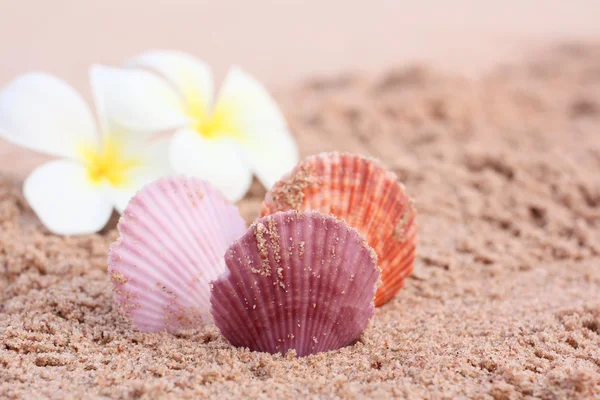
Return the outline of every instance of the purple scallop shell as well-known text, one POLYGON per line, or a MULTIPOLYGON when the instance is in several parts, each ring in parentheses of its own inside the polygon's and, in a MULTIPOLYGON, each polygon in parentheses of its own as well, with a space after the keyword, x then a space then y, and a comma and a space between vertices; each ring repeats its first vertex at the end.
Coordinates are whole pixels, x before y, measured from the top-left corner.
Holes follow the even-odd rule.
POLYGON ((120 235, 109 251, 108 267, 116 299, 120 302, 122 310, 131 318, 134 325, 142 331, 153 332, 166 329, 170 331, 200 326, 213 320, 210 314, 210 282, 220 276, 226 269, 223 257, 228 246, 246 231, 245 223, 239 214, 238 209, 223 197, 219 191, 206 182, 196 178, 173 177, 161 179, 144 187, 130 202, 122 214, 118 227, 120 235))
POLYGON ((374 297, 380 274, 375 254, 357 231, 335 217, 316 212, 287 211, 275 213, 257 220, 246 233, 226 251, 225 260, 229 270, 213 283, 211 302, 214 321, 221 332, 233 345, 271 353, 284 353, 293 348, 299 357, 340 348, 356 341, 374 314, 374 297))

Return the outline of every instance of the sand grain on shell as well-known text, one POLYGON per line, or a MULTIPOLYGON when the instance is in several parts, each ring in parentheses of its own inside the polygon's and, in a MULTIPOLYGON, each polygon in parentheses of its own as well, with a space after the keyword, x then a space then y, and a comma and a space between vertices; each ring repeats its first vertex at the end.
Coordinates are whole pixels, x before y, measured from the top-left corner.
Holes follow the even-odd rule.
POLYGON ((121 272, 117 271, 112 271, 114 272, 110 273, 109 272, 111 280, 115 283, 123 285, 127 283, 128 281, 127 279, 121 272))
POLYGON ((257 222, 253 227, 257 243, 257 247, 261 258, 261 269, 252 268, 252 272, 260 274, 262 276, 271 276, 271 268, 269 260, 269 254, 267 241, 265 235, 268 231, 264 224, 261 222, 257 222))
MULTIPOLYGON (((333 150, 368 153, 389 165, 404 183, 419 207, 419 255, 414 272, 397 298, 377 311, 372 324, 355 345, 337 351, 304 358, 253 353, 231 347, 213 326, 174 334, 142 334, 132 329, 116 307, 106 269, 106 252, 117 236, 114 227, 101 234, 75 238, 55 237, 44 231, 25 204, 18 183, 3 177, 0 184, 0 398, 185 398, 259 396, 271 398, 307 397, 442 398, 591 398, 600 396, 600 139, 600 47, 564 46, 540 54, 528 64, 498 68, 475 82, 417 67, 399 68, 381 76, 346 79, 342 83, 298 86, 280 98, 304 155, 333 150)), ((248 222, 256 218, 264 191, 256 183, 240 206, 248 222)))
POLYGON ((319 184, 319 179, 314 176, 314 172, 309 165, 302 165, 291 174, 285 177, 275 185, 271 191, 273 202, 274 211, 281 211, 297 209, 301 209, 305 196, 304 191, 309 188, 319 184))

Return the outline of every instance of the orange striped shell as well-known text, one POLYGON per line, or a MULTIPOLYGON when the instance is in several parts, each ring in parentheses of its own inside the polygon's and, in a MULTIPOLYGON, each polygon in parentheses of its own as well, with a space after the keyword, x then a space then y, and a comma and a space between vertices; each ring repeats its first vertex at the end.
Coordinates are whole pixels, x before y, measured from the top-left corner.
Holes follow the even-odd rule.
POLYGON ((376 293, 375 305, 380 306, 391 300, 403 286, 405 278, 412 272, 414 260, 416 256, 416 212, 413 203, 395 174, 388 170, 375 160, 358 155, 344 153, 332 152, 308 157, 301 162, 288 174, 275 184, 267 194, 261 208, 261 216, 288 210, 312 210, 333 214, 358 230, 377 253, 382 274, 382 284, 376 293))

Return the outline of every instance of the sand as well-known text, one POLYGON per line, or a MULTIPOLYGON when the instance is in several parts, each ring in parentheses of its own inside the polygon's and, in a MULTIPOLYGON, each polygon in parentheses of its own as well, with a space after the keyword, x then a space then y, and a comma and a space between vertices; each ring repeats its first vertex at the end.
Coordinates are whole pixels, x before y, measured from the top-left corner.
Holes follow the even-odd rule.
MULTIPOLYGON (((310 397, 511 398, 592 398, 600 393, 600 47, 567 45, 536 54, 528 64, 498 67, 481 79, 471 80, 423 67, 399 67, 379 76, 342 75, 310 81, 290 89, 279 97, 304 155, 326 150, 354 151, 378 157, 399 175, 419 208, 419 254, 414 273, 396 299, 378 309, 371 325, 354 346, 305 358, 255 353, 230 346, 214 327, 174 334, 142 334, 130 327, 113 300, 106 269, 106 250, 116 237, 115 221, 101 234, 72 238, 56 237, 45 231, 23 200, 18 179, 5 174, 0 181, 0 398, 234 398, 242 396, 269 398, 310 397)), ((257 182, 240 205, 248 223, 256 217, 264 191, 257 182)))

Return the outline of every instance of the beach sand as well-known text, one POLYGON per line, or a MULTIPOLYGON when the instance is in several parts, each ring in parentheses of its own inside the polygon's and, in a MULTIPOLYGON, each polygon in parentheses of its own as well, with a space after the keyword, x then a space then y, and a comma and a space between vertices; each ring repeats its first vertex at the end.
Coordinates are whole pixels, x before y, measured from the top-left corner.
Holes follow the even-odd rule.
MULTIPOLYGON (((106 255, 109 244, 116 239, 116 218, 101 234, 70 238, 52 236, 42 227, 22 198, 20 177, 4 174, 0 180, 0 398, 238 398, 246 395, 266 398, 317 397, 495 398, 591 398, 600 394, 600 46, 563 45, 536 54, 529 63, 497 67, 478 79, 465 79, 447 71, 418 66, 403 66, 378 75, 341 75, 311 80, 285 90, 279 98, 304 155, 330 150, 351 151, 378 157, 402 179, 419 210, 419 258, 406 286, 393 301, 378 309, 372 323, 356 344, 342 349, 303 358, 250 352, 230 346, 214 327, 172 334, 142 334, 133 329, 118 311, 106 272, 106 255)), ((257 182, 240 206, 248 223, 257 216, 264 191, 257 182)))

